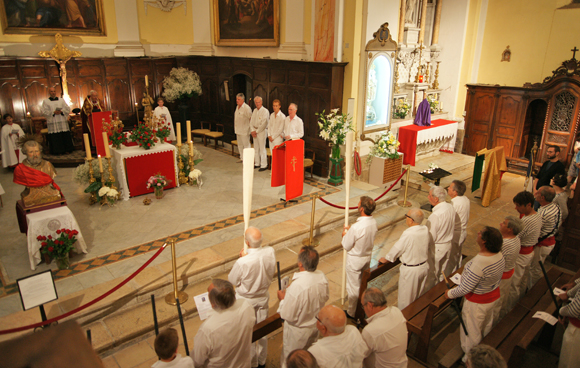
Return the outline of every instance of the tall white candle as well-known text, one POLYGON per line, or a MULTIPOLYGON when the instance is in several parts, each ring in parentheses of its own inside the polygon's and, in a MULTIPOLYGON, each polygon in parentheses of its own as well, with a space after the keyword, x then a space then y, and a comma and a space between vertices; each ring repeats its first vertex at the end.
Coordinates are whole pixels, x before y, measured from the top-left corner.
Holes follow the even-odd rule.
POLYGON ((83 136, 84 136, 84 140, 86 152, 87 159, 92 159, 90 145, 89 140, 88 133, 84 133, 83 136))

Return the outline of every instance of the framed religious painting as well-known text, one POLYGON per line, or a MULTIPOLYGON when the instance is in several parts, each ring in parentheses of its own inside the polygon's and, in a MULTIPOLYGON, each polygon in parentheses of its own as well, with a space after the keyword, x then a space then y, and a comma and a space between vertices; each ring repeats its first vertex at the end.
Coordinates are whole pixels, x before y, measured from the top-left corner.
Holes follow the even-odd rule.
POLYGON ((219 46, 279 46, 279 4, 280 0, 213 0, 214 5, 213 20, 214 28, 215 44, 219 46))
POLYGON ((103 8, 103 0, 0 0, 0 17, 4 34, 51 35, 58 33, 65 35, 105 36, 106 32, 103 8))

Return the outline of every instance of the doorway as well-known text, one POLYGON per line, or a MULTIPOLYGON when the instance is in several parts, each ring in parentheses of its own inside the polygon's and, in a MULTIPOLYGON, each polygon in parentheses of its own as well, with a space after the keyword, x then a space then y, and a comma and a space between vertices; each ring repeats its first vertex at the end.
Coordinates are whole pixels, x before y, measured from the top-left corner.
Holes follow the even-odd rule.
POLYGON ((253 84, 252 78, 244 74, 237 74, 233 76, 233 90, 234 98, 233 100, 235 104, 235 96, 239 93, 243 93, 245 96, 245 102, 251 107, 253 84))
POLYGON ((542 99, 537 99, 532 101, 528 106, 526 113, 522 136, 520 158, 524 159, 528 159, 535 140, 539 149, 542 143, 542 137, 544 124, 546 117, 548 105, 546 101, 542 99))

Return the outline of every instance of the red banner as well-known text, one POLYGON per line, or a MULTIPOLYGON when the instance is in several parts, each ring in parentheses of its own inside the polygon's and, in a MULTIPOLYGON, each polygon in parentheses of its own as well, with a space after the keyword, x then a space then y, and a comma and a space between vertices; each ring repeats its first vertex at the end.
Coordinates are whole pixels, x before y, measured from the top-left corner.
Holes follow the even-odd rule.
POLYGON ((304 141, 300 139, 298 140, 287 141, 280 145, 275 147, 272 151, 272 168, 271 187, 286 185, 285 189, 286 193, 285 198, 287 201, 297 197, 303 194, 304 170, 304 141))
POLYGON ((95 145, 97 150, 97 154, 105 158, 106 154, 102 135, 103 129, 102 123, 104 118, 104 122, 110 122, 112 113, 110 110, 105 112, 93 112, 89 118, 88 122, 91 132, 91 142, 95 145))

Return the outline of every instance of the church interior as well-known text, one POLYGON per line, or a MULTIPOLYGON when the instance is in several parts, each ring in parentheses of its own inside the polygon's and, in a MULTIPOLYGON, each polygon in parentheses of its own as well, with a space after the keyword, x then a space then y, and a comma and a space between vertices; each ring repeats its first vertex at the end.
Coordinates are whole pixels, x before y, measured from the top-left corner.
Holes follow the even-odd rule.
MULTIPOLYGON (((513 197, 535 184, 529 173, 540 175, 555 146, 567 174, 576 165, 580 143, 580 45, 579 0, 133 0, 38 1, 0 0, 0 105, 3 165, 0 176, 0 352, 21 351, 28 361, 9 366, 41 366, 41 359, 52 359, 44 349, 23 349, 31 338, 40 346, 44 337, 59 327, 64 344, 78 344, 86 367, 150 367, 158 361, 154 343, 158 328, 173 327, 179 331, 179 354, 188 356, 203 322, 198 298, 216 278, 227 280, 244 247, 247 226, 261 229, 264 247, 273 247, 279 268, 268 288, 268 318, 254 326, 254 335, 268 339, 267 367, 279 367, 284 343, 278 277, 292 279, 303 245, 314 245, 321 259, 318 267, 328 278, 328 304, 346 309, 343 226, 356 224, 363 195, 375 199, 377 230, 369 269, 361 274, 360 295, 371 286, 383 290, 388 306, 398 306, 401 261, 380 263, 407 229, 410 208, 421 208, 426 223, 434 211, 431 196, 433 186, 454 187, 454 181, 465 182, 470 206, 458 274, 479 253, 482 227, 500 228, 502 220, 518 214, 513 197), (240 95, 252 111, 263 104, 270 116, 276 103, 290 124, 292 107, 303 123, 298 163, 293 152, 295 140, 283 131, 285 150, 253 133, 251 151, 241 139, 237 121, 240 95), (23 142, 21 152, 5 135, 36 141, 43 160, 56 172, 37 169, 57 197, 47 199, 23 168, 33 162, 33 150, 23 142), (76 239, 63 264, 48 252, 43 236, 61 234, 60 228, 75 230, 76 239), (42 279, 56 295, 27 309, 26 293, 45 298, 25 280, 42 279), (195 87, 174 97, 170 92, 179 72, 195 87), (324 121, 352 122, 337 141, 324 121), (61 136, 51 125, 60 116, 71 149, 59 149, 61 136), (47 110, 45 105, 57 102, 65 107, 47 110), (160 191, 151 180, 166 181, 160 191), (87 345, 73 333, 89 336, 87 345)), ((565 220, 554 252, 544 260, 549 285, 541 278, 480 342, 496 349, 510 367, 558 367, 566 326, 532 317, 537 311, 556 316, 562 304, 551 290, 573 281, 580 273, 580 199, 579 195, 569 197, 565 220)), ((409 367, 463 367, 459 304, 448 299, 445 280, 402 309, 408 332, 406 355, 409 367)), ((363 330, 366 310, 360 299, 350 324, 363 330)), ((564 191, 572 195, 576 178, 571 178, 564 191)))

